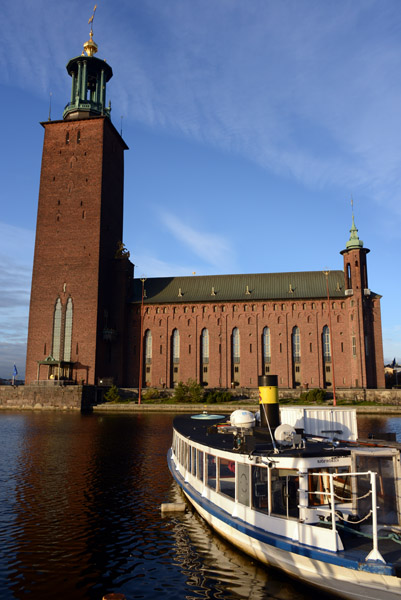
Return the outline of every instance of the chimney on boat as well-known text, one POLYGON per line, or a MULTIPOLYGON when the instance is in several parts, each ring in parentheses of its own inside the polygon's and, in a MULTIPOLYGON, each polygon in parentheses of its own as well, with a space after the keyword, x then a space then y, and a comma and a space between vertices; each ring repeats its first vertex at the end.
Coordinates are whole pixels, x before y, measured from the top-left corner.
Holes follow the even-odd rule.
POLYGON ((280 425, 280 419, 278 395, 278 379, 277 375, 263 375, 258 377, 259 396, 260 418, 261 427, 269 427, 272 431, 280 425))

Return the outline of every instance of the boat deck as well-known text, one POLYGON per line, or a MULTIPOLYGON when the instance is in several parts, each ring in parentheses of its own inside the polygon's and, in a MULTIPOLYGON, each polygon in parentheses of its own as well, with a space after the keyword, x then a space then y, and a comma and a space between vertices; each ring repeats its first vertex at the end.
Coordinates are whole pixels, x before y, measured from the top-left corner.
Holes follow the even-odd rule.
MULTIPOLYGON (((357 531, 349 531, 341 527, 341 525, 337 525, 340 536, 344 546, 344 551, 338 553, 346 558, 359 559, 362 556, 368 556, 372 549, 372 537, 367 533, 364 535, 357 531)), ((398 541, 393 537, 394 533, 381 530, 379 534, 378 548, 380 553, 387 564, 392 564, 396 571, 397 576, 401 576, 401 535, 398 541)))
MULTIPOLYGON (((203 418, 199 418, 203 415, 179 415, 174 420, 174 428, 189 440, 208 446, 214 449, 227 451, 237 454, 239 449, 233 447, 233 434, 218 432, 219 426, 228 423, 229 417, 224 415, 207 415, 203 418)), ((314 441, 308 443, 305 448, 291 448, 281 449, 280 453, 282 456, 305 457, 320 456, 323 454, 327 456, 345 456, 350 454, 350 448, 345 444, 340 444, 336 447, 328 441, 314 441)), ((249 436, 244 436, 248 438, 249 446, 249 452, 253 455, 268 455, 274 452, 274 448, 268 428, 260 427, 254 427, 250 432, 249 436)), ((246 448, 242 451, 247 452, 246 448)))

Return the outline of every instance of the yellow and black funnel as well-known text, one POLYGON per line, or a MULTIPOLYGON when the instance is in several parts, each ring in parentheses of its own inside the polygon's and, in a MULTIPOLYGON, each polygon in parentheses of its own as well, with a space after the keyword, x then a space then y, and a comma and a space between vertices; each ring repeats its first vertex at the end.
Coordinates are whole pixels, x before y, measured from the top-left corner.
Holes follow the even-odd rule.
POLYGON ((277 375, 264 375, 258 377, 259 396, 261 423, 261 427, 269 427, 273 430, 280 425, 279 403, 278 398, 278 379, 277 375))

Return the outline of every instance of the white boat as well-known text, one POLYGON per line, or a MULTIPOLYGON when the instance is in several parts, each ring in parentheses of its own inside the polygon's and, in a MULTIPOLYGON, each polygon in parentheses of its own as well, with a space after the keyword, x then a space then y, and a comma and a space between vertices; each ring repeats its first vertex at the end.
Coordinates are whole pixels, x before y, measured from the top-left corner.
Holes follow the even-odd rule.
POLYGON ((228 416, 206 413, 177 416, 174 421, 172 446, 168 454, 168 462, 172 475, 196 510, 215 531, 247 554, 266 564, 279 568, 292 576, 347 600, 401 600, 401 490, 400 443, 374 439, 358 440, 355 410, 340 408, 281 408, 281 417, 269 419, 265 404, 261 404, 262 423, 252 412, 239 410, 228 416))

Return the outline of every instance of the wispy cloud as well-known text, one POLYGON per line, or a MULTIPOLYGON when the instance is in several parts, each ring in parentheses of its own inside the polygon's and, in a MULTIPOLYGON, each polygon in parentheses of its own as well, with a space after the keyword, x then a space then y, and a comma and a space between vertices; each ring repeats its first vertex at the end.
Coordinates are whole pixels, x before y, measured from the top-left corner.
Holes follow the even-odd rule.
POLYGON ((163 223, 176 240, 182 243, 189 251, 197 256, 204 262, 213 267, 218 267, 221 271, 232 262, 234 251, 229 240, 220 235, 209 232, 196 230, 191 226, 172 214, 161 211, 160 216, 163 223))
MULTIPOLYGON (((389 0, 384 6, 372 0, 334 3, 291 0, 284 2, 267 2, 263 0, 235 3, 224 0, 194 0, 190 3, 175 0, 155 6, 153 0, 144 0, 140 3, 121 0, 118 11, 106 2, 96 13, 95 32, 100 47, 99 56, 105 56, 117 75, 109 87, 117 111, 128 120, 196 139, 248 158, 265 168, 315 187, 337 184, 369 195, 399 216, 401 180, 401 156, 398 150, 401 128, 400 110, 401 84, 399 77, 401 41, 393 25, 401 16, 400 2, 389 0)), ((79 54, 88 29, 80 1, 71 0, 68 15, 62 6, 48 1, 6 0, 0 31, 0 65, 10 83, 48 94, 50 88, 64 98, 69 89, 64 70, 54 66, 65 63, 67 57, 79 54), (32 25, 22 29, 21 22, 32 25)))
POLYGON ((401 86, 397 84, 401 46, 392 26, 393 20, 401 15, 397 3, 389 2, 383 11, 374 1, 336 4, 302 2, 270 3, 256 1, 251 3, 191 3, 191 11, 186 11, 181 2, 169 3, 168 10, 161 8, 154 22, 164 31, 160 44, 144 46, 135 34, 128 41, 128 50, 123 57, 123 70, 132 73, 132 80, 117 83, 117 89, 125 94, 126 110, 129 115, 154 127, 162 127, 242 155, 266 168, 314 187, 323 188, 326 184, 343 186, 355 192, 367 193, 380 203, 386 196, 388 208, 398 213, 401 158, 397 150, 401 129, 399 105, 401 86))
POLYGON ((158 258, 153 256, 147 252, 146 254, 136 253, 135 258, 135 278, 148 277, 160 277, 183 276, 188 276, 192 274, 194 269, 189 266, 183 266, 183 263, 175 265, 170 262, 165 262, 158 258))

